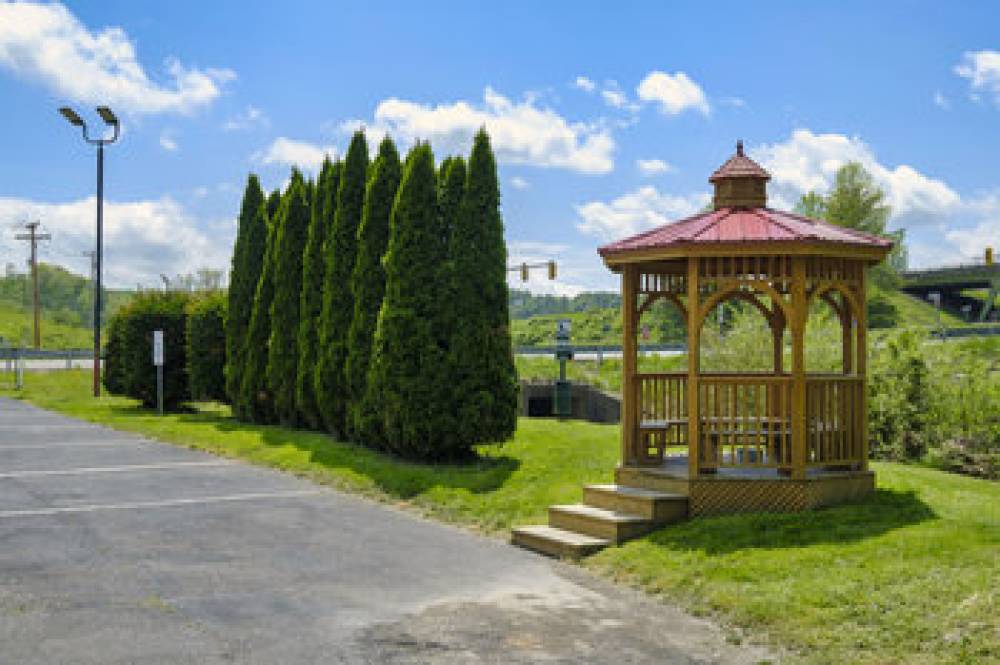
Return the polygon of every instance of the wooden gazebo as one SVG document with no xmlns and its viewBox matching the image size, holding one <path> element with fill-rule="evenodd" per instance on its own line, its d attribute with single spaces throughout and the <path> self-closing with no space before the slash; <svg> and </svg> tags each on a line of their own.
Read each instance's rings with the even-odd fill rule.
<svg viewBox="0 0 1000 665">
<path fill-rule="evenodd" d="M 766 186 L 770 174 L 745 155 L 739 142 L 736 153 L 709 178 L 715 189 L 712 209 L 599 248 L 606 266 L 621 275 L 623 337 L 621 437 L 621 463 L 616 472 L 616 485 L 587 487 L 583 506 L 554 506 L 549 518 L 556 531 L 540 535 L 558 540 L 567 529 L 614 542 L 654 526 L 657 511 L 649 509 L 647 524 L 632 531 L 606 527 L 638 515 L 641 501 L 663 503 L 667 498 L 686 497 L 686 515 L 749 511 L 801 510 L 857 497 L 874 489 L 874 474 L 867 469 L 865 268 L 883 260 L 893 245 L 890 240 L 767 207 Z M 769 372 L 706 372 L 700 367 L 702 330 L 707 317 L 722 302 L 739 300 L 759 310 L 772 333 L 773 369 Z M 673 373 L 642 373 L 637 370 L 637 334 L 641 317 L 656 300 L 667 300 L 680 311 L 687 329 L 687 371 Z M 805 331 L 811 303 L 823 302 L 834 311 L 842 329 L 842 371 L 835 374 L 805 371 Z M 790 367 L 785 366 L 786 332 L 790 349 Z M 538 542 L 524 542 L 539 549 Z"/>
</svg>

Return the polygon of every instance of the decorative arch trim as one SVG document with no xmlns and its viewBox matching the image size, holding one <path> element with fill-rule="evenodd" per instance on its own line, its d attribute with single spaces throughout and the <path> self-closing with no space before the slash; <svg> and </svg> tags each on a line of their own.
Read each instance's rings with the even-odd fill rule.
<svg viewBox="0 0 1000 665">
<path fill-rule="evenodd" d="M 697 329 L 701 329 L 707 316 L 715 306 L 724 301 L 734 299 L 747 301 L 754 305 L 761 312 L 773 329 L 776 324 L 784 325 L 789 319 L 789 314 L 787 306 L 779 292 L 766 282 L 759 280 L 747 280 L 728 284 L 711 295 L 700 308 L 697 320 Z M 768 295 L 774 304 L 774 309 L 769 308 L 760 301 L 758 294 Z M 748 291 L 743 287 L 750 287 L 753 291 Z"/>
</svg>

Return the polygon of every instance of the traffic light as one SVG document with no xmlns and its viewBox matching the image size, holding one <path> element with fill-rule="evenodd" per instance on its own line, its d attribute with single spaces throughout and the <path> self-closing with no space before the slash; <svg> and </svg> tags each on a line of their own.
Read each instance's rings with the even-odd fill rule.
<svg viewBox="0 0 1000 665">
<path fill-rule="evenodd" d="M 556 279 L 557 270 L 556 267 L 556 263 L 553 259 L 548 262 L 548 277 L 550 281 Z"/>
<path fill-rule="evenodd" d="M 994 261 L 994 251 L 992 247 L 985 247 L 985 265 L 993 265 Z"/>
<path fill-rule="evenodd" d="M 528 281 L 529 277 L 529 270 L 527 262 L 521 264 L 521 278 L 524 282 Z"/>
</svg>

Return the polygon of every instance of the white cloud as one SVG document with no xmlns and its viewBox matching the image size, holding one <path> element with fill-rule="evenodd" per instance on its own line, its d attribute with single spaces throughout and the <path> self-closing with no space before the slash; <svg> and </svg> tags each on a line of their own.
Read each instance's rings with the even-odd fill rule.
<svg viewBox="0 0 1000 665">
<path fill-rule="evenodd" d="M 743 98 L 732 96 L 728 97 L 725 97 L 720 100 L 720 103 L 724 105 L 739 109 L 743 109 L 747 107 L 747 102 Z"/>
<path fill-rule="evenodd" d="M 59 96 L 77 102 L 92 104 L 107 104 L 118 111 L 141 114 L 169 112 L 188 113 L 200 106 L 208 105 L 221 94 L 220 85 L 236 76 L 231 70 L 186 68 L 173 58 L 165 62 L 169 83 L 161 84 L 151 80 L 138 60 L 135 47 L 120 27 L 108 27 L 93 33 L 60 4 L 0 3 L 0 66 L 30 80 L 41 82 Z"/>
<path fill-rule="evenodd" d="M 169 152 L 177 151 L 179 147 L 171 132 L 167 130 L 164 130 L 159 137 L 159 145 L 165 150 Z"/>
<path fill-rule="evenodd" d="M 315 172 L 319 170 L 325 157 L 335 158 L 337 151 L 334 146 L 322 146 L 307 142 L 295 140 L 284 137 L 278 137 L 264 152 L 255 154 L 254 159 L 265 165 L 276 164 L 291 166 L 297 166 L 304 170 Z"/>
<path fill-rule="evenodd" d="M 671 75 L 661 71 L 652 71 L 641 81 L 637 88 L 639 100 L 658 103 L 662 113 L 669 115 L 676 115 L 688 109 L 696 110 L 707 116 L 711 109 L 703 90 L 699 85 L 682 72 Z"/>
<path fill-rule="evenodd" d="M 159 199 L 128 202 L 105 201 L 104 215 L 105 279 L 110 286 L 133 287 L 138 283 L 149 284 L 159 281 L 158 274 L 186 274 L 203 267 L 227 270 L 235 231 L 235 221 L 227 220 L 208 225 L 201 225 L 181 206 L 169 197 Z M 95 198 L 90 198 L 64 203 L 52 203 L 13 198 L 0 198 L 0 219 L 38 219 L 53 236 L 49 247 L 42 251 L 41 260 L 47 260 L 46 253 L 58 251 L 55 260 L 83 274 L 89 271 L 88 261 L 80 255 L 94 246 Z M 19 264 L 23 257 L 23 249 L 4 239 L 0 244 L 0 263 L 12 262 Z"/>
<path fill-rule="evenodd" d="M 498 161 L 510 164 L 528 164 L 539 167 L 566 169 L 589 174 L 603 174 L 613 170 L 615 143 L 607 129 L 596 125 L 568 121 L 552 109 L 538 106 L 532 96 L 516 102 L 486 87 L 482 106 L 463 101 L 432 106 L 394 98 L 386 99 L 378 104 L 373 122 L 349 121 L 341 125 L 342 130 L 353 131 L 359 126 L 367 126 L 370 136 L 388 134 L 405 141 L 429 140 L 439 152 L 464 152 L 470 147 L 473 135 L 483 126 L 489 132 Z"/>
<path fill-rule="evenodd" d="M 637 159 L 636 165 L 641 174 L 645 176 L 651 176 L 671 172 L 675 168 L 665 161 L 660 159 Z"/>
<path fill-rule="evenodd" d="M 514 176 L 510 178 L 510 183 L 513 188 L 520 190 L 524 190 L 530 188 L 530 184 L 527 180 L 522 177 L 518 176 Z"/>
<path fill-rule="evenodd" d="M 627 97 L 620 90 L 610 89 L 601 90 L 601 95 L 607 105 L 616 108 L 624 108 L 628 103 Z"/>
<path fill-rule="evenodd" d="M 988 50 L 964 52 L 962 62 L 954 67 L 954 72 L 959 76 L 969 80 L 972 91 L 972 97 L 978 101 L 978 93 L 983 92 L 992 93 L 996 104 L 1000 107 L 1000 52 Z"/>
<path fill-rule="evenodd" d="M 995 216 L 992 220 L 981 222 L 970 228 L 953 229 L 946 231 L 945 236 L 948 241 L 957 248 L 963 260 L 982 259 L 986 247 L 1000 248 L 1000 216 Z M 996 212 L 1000 214 L 1000 206 Z"/>
<path fill-rule="evenodd" d="M 224 122 L 222 126 L 224 131 L 245 131 L 269 126 L 269 120 L 262 110 L 251 105 L 248 105 L 245 110 L 238 113 Z"/>
<path fill-rule="evenodd" d="M 933 97 L 933 101 L 936 106 L 945 110 L 951 110 L 951 104 L 950 100 L 946 97 L 939 91 L 935 91 Z"/>
<path fill-rule="evenodd" d="M 577 88 L 584 91 L 589 93 L 594 91 L 596 87 L 595 81 L 583 76 L 578 76 L 573 85 Z"/>
<path fill-rule="evenodd" d="M 702 209 L 710 200 L 708 193 L 699 193 L 683 196 L 662 193 L 652 186 L 643 186 L 610 202 L 594 201 L 576 206 L 576 211 L 581 220 L 576 227 L 583 233 L 595 236 L 604 241 L 617 240 L 693 214 Z"/>
<path fill-rule="evenodd" d="M 852 161 L 861 163 L 885 192 L 887 200 L 893 211 L 891 225 L 897 228 L 942 222 L 955 212 L 961 203 L 959 195 L 943 181 L 924 175 L 909 165 L 887 166 L 878 161 L 872 149 L 858 137 L 850 137 L 840 134 L 816 134 L 806 129 L 798 129 L 787 141 L 759 147 L 751 152 L 771 174 L 773 179 L 769 187 L 769 197 L 774 207 L 791 208 L 802 194 L 812 190 L 824 192 L 832 185 L 836 171 L 846 163 Z"/>
</svg>

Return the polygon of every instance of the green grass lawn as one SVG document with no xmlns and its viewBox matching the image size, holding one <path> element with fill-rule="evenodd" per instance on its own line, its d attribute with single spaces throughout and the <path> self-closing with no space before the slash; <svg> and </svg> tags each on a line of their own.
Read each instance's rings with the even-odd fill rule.
<svg viewBox="0 0 1000 665">
<path fill-rule="evenodd" d="M 997 581 L 1000 577 L 1000 485 L 928 469 L 894 464 L 874 464 L 880 490 L 865 502 L 801 514 L 701 518 L 667 528 L 584 561 L 585 567 L 635 585 L 737 628 L 742 639 L 767 642 L 784 650 L 792 663 L 1000 663 L 1000 612 Z M 122 398 L 106 397 L 99 401 L 87 396 L 89 381 L 85 372 L 30 374 L 22 398 L 63 413 L 163 440 L 294 472 L 322 483 L 409 507 L 443 520 L 501 533 L 515 524 L 544 522 L 548 504 L 579 501 L 583 483 L 609 481 L 618 456 L 617 427 L 584 423 L 521 419 L 517 435 L 501 448 L 483 448 L 478 463 L 458 466 L 415 465 L 308 432 L 239 424 L 230 419 L 226 407 L 200 404 L 193 412 L 159 417 Z"/>
</svg>

